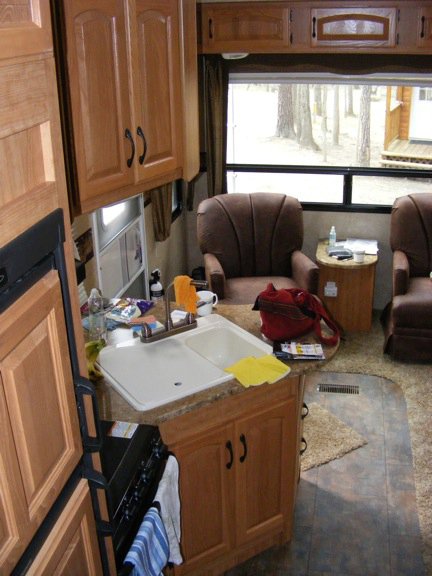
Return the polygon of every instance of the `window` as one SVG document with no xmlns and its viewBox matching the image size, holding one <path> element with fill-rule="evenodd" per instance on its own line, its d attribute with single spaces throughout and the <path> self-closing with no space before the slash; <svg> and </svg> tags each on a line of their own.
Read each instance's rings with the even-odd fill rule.
<svg viewBox="0 0 432 576">
<path fill-rule="evenodd" d="M 92 215 L 93 225 L 94 249 L 97 269 L 98 285 L 104 297 L 111 298 L 120 297 L 134 286 L 140 296 L 147 297 L 147 267 L 143 197 L 139 195 L 128 200 L 98 209 Z"/>
<path fill-rule="evenodd" d="M 430 192 L 432 188 L 432 125 L 428 120 L 432 114 L 432 78 L 368 76 L 353 77 L 330 75 L 251 74 L 237 73 L 229 76 L 227 143 L 227 179 L 229 192 L 284 191 L 297 197 L 305 207 L 327 204 L 330 208 L 359 207 L 389 208 L 397 196 L 415 192 Z"/>
</svg>

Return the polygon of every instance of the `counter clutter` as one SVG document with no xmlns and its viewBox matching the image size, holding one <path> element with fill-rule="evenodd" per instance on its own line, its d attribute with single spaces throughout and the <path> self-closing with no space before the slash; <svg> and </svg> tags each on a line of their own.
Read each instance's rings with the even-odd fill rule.
<svg viewBox="0 0 432 576">
<path fill-rule="evenodd" d="M 211 404 L 220 399 L 246 392 L 245 388 L 234 379 L 222 384 L 160 407 L 143 412 L 134 409 L 106 380 L 102 379 L 97 382 L 96 386 L 100 416 L 104 419 L 125 421 L 149 424 L 157 424 Z M 253 311 L 251 305 L 235 305 L 219 304 L 214 311 L 262 340 L 259 312 Z M 287 363 L 291 369 L 289 377 L 294 377 L 316 369 L 322 364 L 323 360 L 298 360 Z M 131 330 L 126 328 L 120 328 L 110 333 L 110 341 L 114 342 L 131 337 Z M 151 311 L 155 317 L 162 319 L 164 312 L 163 303 L 157 303 Z M 330 359 L 337 351 L 338 345 L 332 347 L 324 346 L 326 360 Z M 315 336 L 308 337 L 306 341 L 315 341 Z M 143 366 L 143 372 L 147 368 Z M 147 376 L 151 379 L 151 373 Z"/>
</svg>

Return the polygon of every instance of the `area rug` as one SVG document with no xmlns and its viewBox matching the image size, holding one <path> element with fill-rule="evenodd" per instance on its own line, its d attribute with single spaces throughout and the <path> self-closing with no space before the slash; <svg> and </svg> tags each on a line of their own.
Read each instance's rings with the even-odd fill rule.
<svg viewBox="0 0 432 576">
<path fill-rule="evenodd" d="M 304 421 L 303 436 L 307 443 L 307 448 L 301 458 L 301 469 L 304 471 L 321 465 L 341 457 L 350 452 L 368 443 L 364 438 L 353 429 L 320 405 L 316 403 L 312 403 L 308 405 L 309 413 Z"/>
<path fill-rule="evenodd" d="M 364 333 L 347 333 L 341 343 L 340 348 L 336 355 L 326 364 L 322 366 L 322 371 L 373 375 L 389 379 L 400 386 L 404 393 L 407 409 L 413 456 L 416 488 L 417 506 L 423 542 L 423 553 L 427 574 L 432 575 L 432 416 L 432 364 L 406 363 L 392 360 L 389 356 L 383 354 L 383 348 L 384 338 L 379 318 L 375 316 L 371 332 Z"/>
</svg>

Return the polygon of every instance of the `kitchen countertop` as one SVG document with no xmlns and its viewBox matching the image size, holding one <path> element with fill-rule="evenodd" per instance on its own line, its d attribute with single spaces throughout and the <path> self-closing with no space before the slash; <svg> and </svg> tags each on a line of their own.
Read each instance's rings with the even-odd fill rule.
<svg viewBox="0 0 432 576">
<path fill-rule="evenodd" d="M 98 400 L 99 414 L 102 419 L 123 421 L 157 425 L 162 422 L 188 412 L 210 404 L 225 397 L 247 392 L 245 388 L 234 379 L 219 385 L 186 397 L 157 408 L 142 412 L 135 409 L 106 381 L 102 379 L 95 384 Z M 236 305 L 218 304 L 214 311 L 259 338 L 263 338 L 260 331 L 260 316 L 258 311 L 253 311 L 251 305 Z M 326 360 L 312 361 L 297 360 L 287 363 L 291 368 L 291 372 L 287 378 L 300 375 L 318 369 L 335 354 L 338 348 L 338 344 L 332 347 L 323 345 Z M 155 308 L 148 312 L 159 318 L 163 317 L 163 306 L 158 304 Z M 309 335 L 308 340 L 317 340 Z M 302 337 L 297 339 L 302 342 Z"/>
</svg>

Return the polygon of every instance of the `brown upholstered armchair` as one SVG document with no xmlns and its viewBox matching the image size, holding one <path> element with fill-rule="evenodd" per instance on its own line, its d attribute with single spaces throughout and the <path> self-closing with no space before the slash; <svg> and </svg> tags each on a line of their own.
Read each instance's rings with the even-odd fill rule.
<svg viewBox="0 0 432 576">
<path fill-rule="evenodd" d="M 385 349 L 393 358 L 406 361 L 432 361 L 432 279 L 430 275 L 432 268 L 432 193 L 419 193 L 397 198 L 394 203 L 391 216 L 390 245 L 393 252 L 393 294 L 392 301 L 387 309 Z"/>
<path fill-rule="evenodd" d="M 210 287 L 225 303 L 243 304 L 254 303 L 257 296 L 272 281 L 277 288 L 302 288 L 316 294 L 318 287 L 318 267 L 301 251 L 303 242 L 303 219 L 302 208 L 297 199 L 282 194 L 272 193 L 258 193 L 248 194 L 237 193 L 220 195 L 202 201 L 198 207 L 197 218 L 197 230 L 199 245 L 204 257 L 206 277 Z"/>
</svg>

